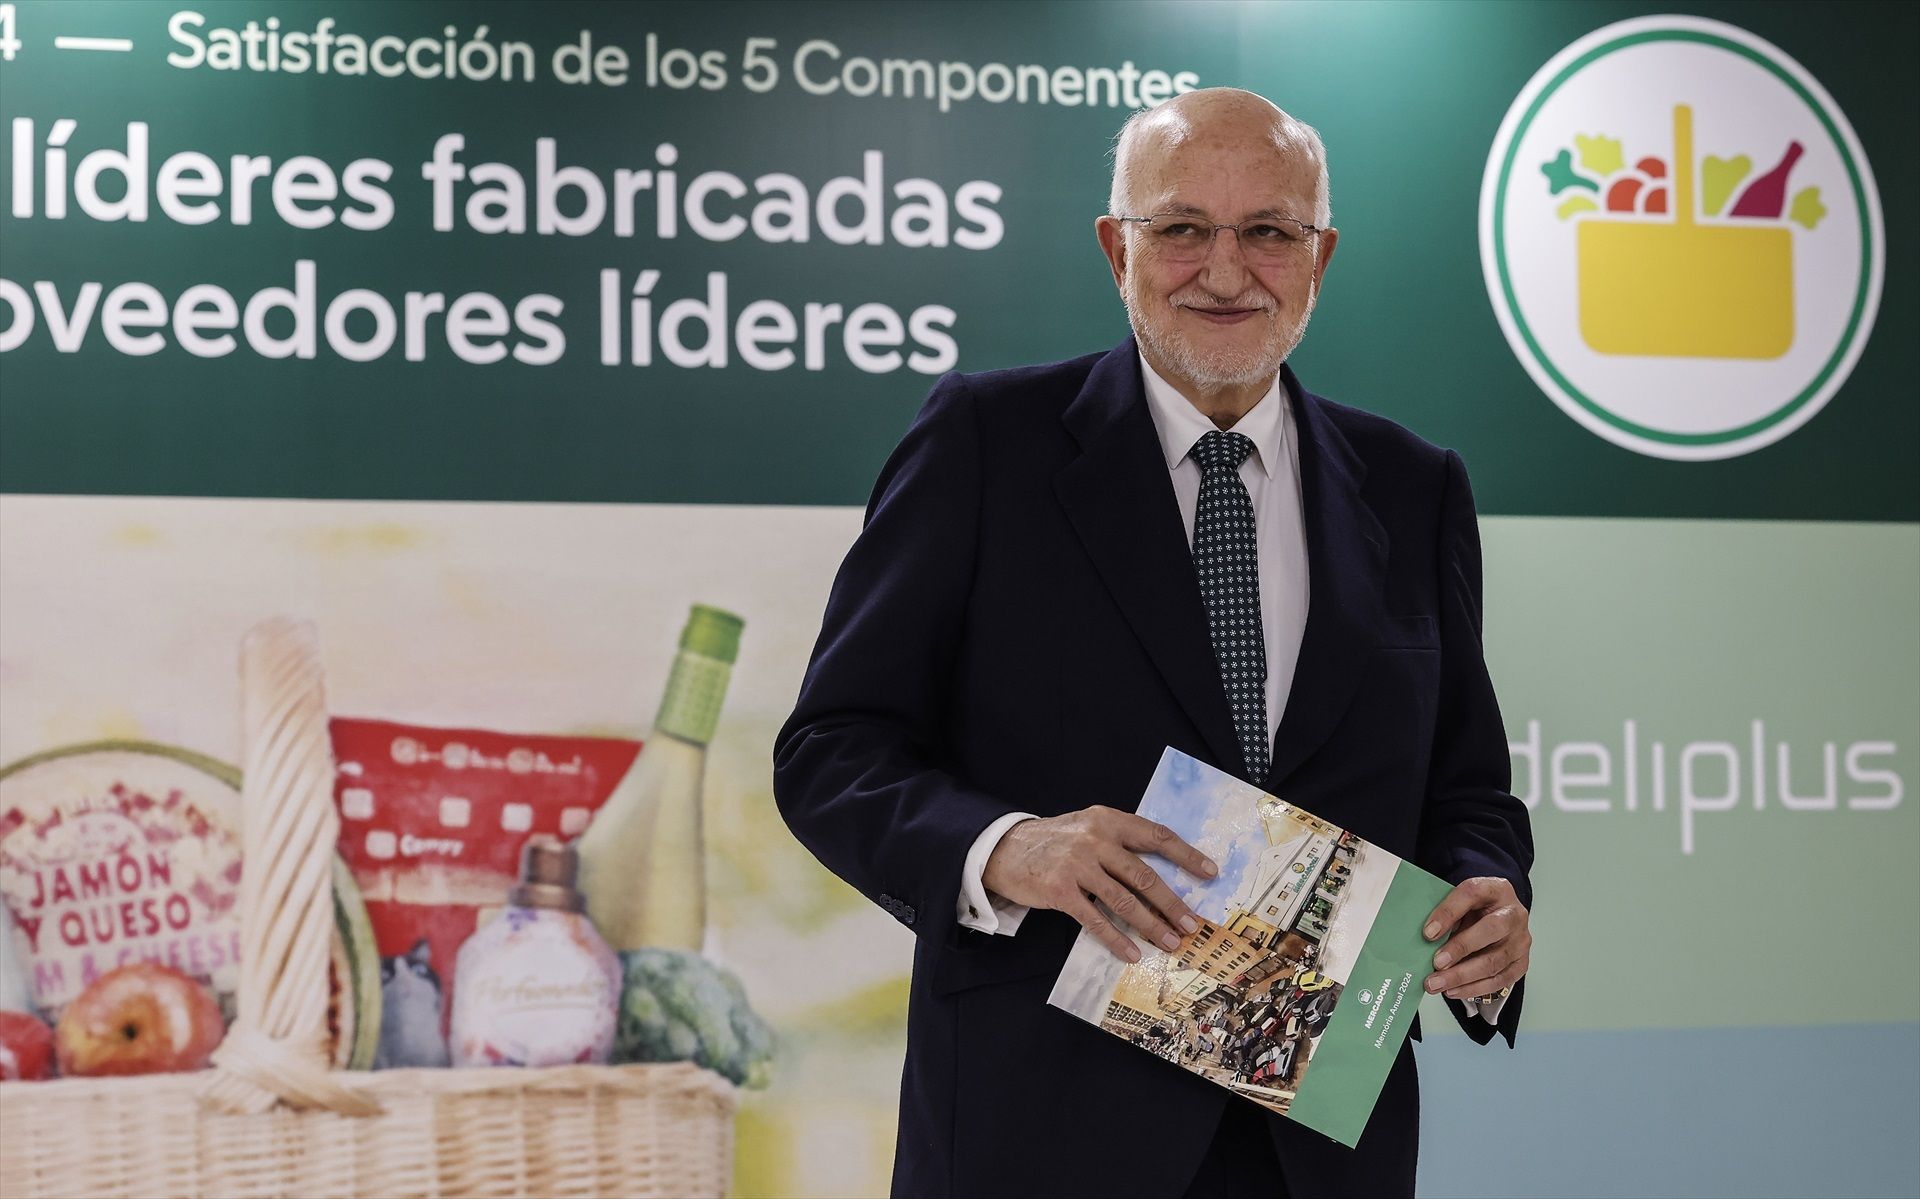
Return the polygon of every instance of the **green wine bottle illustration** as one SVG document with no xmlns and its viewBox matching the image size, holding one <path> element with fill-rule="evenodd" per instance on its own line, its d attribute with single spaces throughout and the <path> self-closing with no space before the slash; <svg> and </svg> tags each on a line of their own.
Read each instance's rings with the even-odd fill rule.
<svg viewBox="0 0 1920 1199">
<path fill-rule="evenodd" d="M 617 951 L 651 946 L 699 952 L 706 927 L 705 853 L 702 802 L 707 751 L 724 701 L 744 622 L 735 614 L 695 604 L 683 630 L 657 718 L 633 766 L 579 840 L 581 882 L 588 913 L 604 939 Z"/>
</svg>

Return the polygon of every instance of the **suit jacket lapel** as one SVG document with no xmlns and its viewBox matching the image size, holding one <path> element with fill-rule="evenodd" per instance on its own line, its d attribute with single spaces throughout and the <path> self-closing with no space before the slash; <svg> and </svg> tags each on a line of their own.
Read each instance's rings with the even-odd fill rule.
<svg viewBox="0 0 1920 1199">
<path fill-rule="evenodd" d="M 1098 363 L 1063 418 L 1083 453 L 1054 477 L 1055 493 L 1104 582 L 1148 654 L 1222 766 L 1236 774 L 1245 769 L 1209 637 L 1204 608 L 1168 470 L 1146 401 L 1133 338 L 1128 339 Z"/>
<path fill-rule="evenodd" d="M 1289 366 L 1281 374 L 1291 400 L 1299 442 L 1302 498 L 1309 570 L 1309 611 L 1296 670 L 1276 736 L 1269 782 L 1277 784 L 1299 767 L 1331 735 L 1356 694 L 1368 655 L 1377 639 L 1388 547 L 1388 536 L 1360 494 L 1367 468 L 1322 407 L 1323 401 L 1303 389 Z"/>
</svg>

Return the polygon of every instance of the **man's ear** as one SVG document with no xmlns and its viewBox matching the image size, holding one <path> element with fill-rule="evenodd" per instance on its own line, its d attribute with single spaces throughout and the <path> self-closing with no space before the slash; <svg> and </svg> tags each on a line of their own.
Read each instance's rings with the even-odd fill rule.
<svg viewBox="0 0 1920 1199">
<path fill-rule="evenodd" d="M 1124 281 L 1128 248 L 1124 224 L 1113 216 L 1101 215 L 1095 222 L 1097 239 L 1109 263 L 1111 273 L 1116 289 L 1124 292 Z"/>
<path fill-rule="evenodd" d="M 1335 251 L 1339 235 L 1337 229 L 1329 228 L 1320 233 L 1314 280 L 1316 293 L 1323 285 L 1325 276 Z"/>
</svg>

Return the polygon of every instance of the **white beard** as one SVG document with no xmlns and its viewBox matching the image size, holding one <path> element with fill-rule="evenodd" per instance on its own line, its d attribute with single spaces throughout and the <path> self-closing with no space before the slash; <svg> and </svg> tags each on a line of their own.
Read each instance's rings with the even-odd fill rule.
<svg viewBox="0 0 1920 1199">
<path fill-rule="evenodd" d="M 1317 299 L 1317 287 L 1310 286 L 1305 306 L 1294 323 L 1275 319 L 1272 298 L 1262 293 L 1238 297 L 1220 297 L 1191 286 L 1169 298 L 1165 304 L 1153 304 L 1142 297 L 1133 258 L 1129 259 L 1124 280 L 1123 301 L 1136 337 L 1155 359 L 1191 382 L 1205 388 L 1252 386 L 1272 379 L 1303 338 Z M 1251 350 L 1202 350 L 1177 328 L 1178 309 L 1187 304 L 1227 307 L 1257 307 L 1266 311 L 1270 334 Z"/>
</svg>

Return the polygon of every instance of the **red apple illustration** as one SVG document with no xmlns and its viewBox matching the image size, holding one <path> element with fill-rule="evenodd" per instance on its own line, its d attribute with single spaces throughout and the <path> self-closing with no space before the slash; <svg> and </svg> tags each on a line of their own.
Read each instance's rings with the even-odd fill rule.
<svg viewBox="0 0 1920 1199">
<path fill-rule="evenodd" d="M 0 1011 L 0 1081 L 40 1080 L 52 1075 L 53 1032 L 45 1023 L 33 1015 L 20 1012 Z"/>
<path fill-rule="evenodd" d="M 205 986 L 177 970 L 155 963 L 135 963 L 105 973 L 88 986 L 63 1012 L 54 1034 L 61 1073 L 78 1076 L 148 1074 L 202 1069 L 224 1036 L 224 1023 L 217 1003 Z"/>
</svg>

